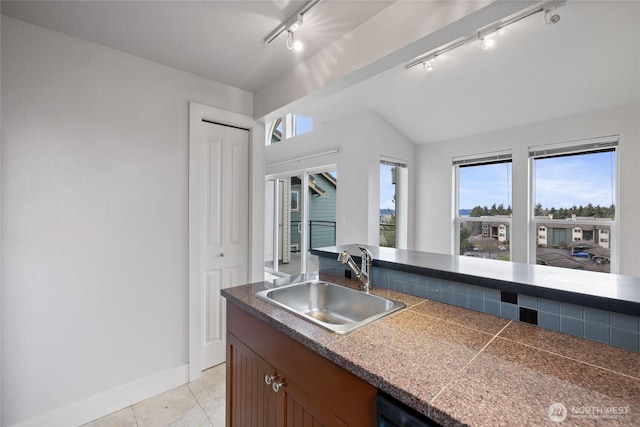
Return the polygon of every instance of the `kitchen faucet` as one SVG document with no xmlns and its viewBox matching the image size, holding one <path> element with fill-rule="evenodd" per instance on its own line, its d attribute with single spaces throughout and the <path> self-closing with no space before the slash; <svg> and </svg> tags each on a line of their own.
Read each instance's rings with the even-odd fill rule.
<svg viewBox="0 0 640 427">
<path fill-rule="evenodd" d="M 344 251 L 338 255 L 337 261 L 343 264 L 348 264 L 362 284 L 359 289 L 369 294 L 370 288 L 371 290 L 370 280 L 371 262 L 373 258 L 371 252 L 363 246 L 358 246 L 362 253 L 362 261 L 361 268 L 358 267 L 351 256 L 347 251 Z"/>
</svg>

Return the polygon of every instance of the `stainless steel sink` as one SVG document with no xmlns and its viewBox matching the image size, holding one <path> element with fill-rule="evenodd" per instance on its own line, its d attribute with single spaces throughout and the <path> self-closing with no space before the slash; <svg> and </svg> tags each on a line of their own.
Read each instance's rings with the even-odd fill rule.
<svg viewBox="0 0 640 427">
<path fill-rule="evenodd" d="M 369 294 L 332 283 L 321 281 L 315 281 L 289 285 L 277 288 L 261 291 L 256 294 L 258 298 L 276 305 L 338 334 L 346 334 L 360 327 L 405 307 L 404 303 Z"/>
</svg>

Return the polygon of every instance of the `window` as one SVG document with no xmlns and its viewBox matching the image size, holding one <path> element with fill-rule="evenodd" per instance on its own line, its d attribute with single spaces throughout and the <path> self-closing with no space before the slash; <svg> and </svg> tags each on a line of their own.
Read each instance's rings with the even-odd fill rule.
<svg viewBox="0 0 640 427">
<path fill-rule="evenodd" d="M 277 118 L 271 125 L 271 130 L 267 136 L 267 145 L 277 143 L 289 138 L 309 132 L 313 130 L 313 122 L 312 118 L 300 115 L 288 114 L 283 117 Z"/>
<path fill-rule="evenodd" d="M 532 182 L 533 230 L 546 228 L 546 234 L 543 240 L 538 232 L 534 253 L 536 263 L 558 267 L 604 272 L 610 272 L 614 257 L 610 243 L 614 237 L 615 223 L 615 196 L 616 156 L 617 138 L 610 137 L 566 145 L 530 148 L 530 155 L 532 166 Z"/>
<path fill-rule="evenodd" d="M 454 158 L 453 163 L 456 179 L 456 197 L 457 203 L 456 214 L 455 241 L 457 245 L 457 253 L 462 255 L 504 260 L 510 260 L 511 220 L 512 209 L 511 204 L 511 185 L 512 165 L 510 153 L 500 153 L 474 158 Z"/>
<path fill-rule="evenodd" d="M 282 118 L 278 118 L 274 123 L 272 129 L 272 131 L 270 135 L 270 139 L 269 144 L 271 144 L 279 142 L 283 140 L 284 138 L 283 128 L 284 128 L 283 122 Z"/>
<path fill-rule="evenodd" d="M 306 116 L 298 115 L 294 115 L 294 129 L 293 136 L 297 136 L 309 132 L 313 130 L 313 122 L 311 118 Z"/>
<path fill-rule="evenodd" d="M 381 160 L 380 165 L 379 212 L 379 245 L 385 247 L 390 247 L 402 249 L 407 249 L 408 231 L 408 171 L 406 163 L 400 161 L 390 160 Z"/>
</svg>

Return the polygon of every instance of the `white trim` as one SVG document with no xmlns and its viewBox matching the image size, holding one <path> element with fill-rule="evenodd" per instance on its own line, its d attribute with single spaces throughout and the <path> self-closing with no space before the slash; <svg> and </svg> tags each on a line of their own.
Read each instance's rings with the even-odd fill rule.
<svg viewBox="0 0 640 427">
<path fill-rule="evenodd" d="M 471 165 L 479 165 L 487 163 L 491 163 L 501 161 L 507 162 L 513 158 L 512 150 L 503 150 L 501 151 L 492 152 L 473 154 L 474 155 L 456 156 L 452 158 L 452 165 L 456 166 Z"/>
<path fill-rule="evenodd" d="M 340 152 L 338 148 L 326 151 L 312 154 L 306 156 L 302 156 L 294 159 L 285 160 L 267 165 L 267 168 L 271 168 L 273 167 L 291 163 L 298 162 L 305 160 L 332 154 L 336 154 Z"/>
<path fill-rule="evenodd" d="M 380 163 L 383 164 L 393 166 L 398 166 L 408 168 L 408 161 L 401 159 L 399 159 L 384 155 L 380 155 Z"/>
<path fill-rule="evenodd" d="M 478 154 L 467 156 L 453 157 L 450 162 L 455 166 L 471 166 L 495 163 L 498 162 L 508 162 L 512 160 L 513 156 L 511 150 L 505 150 L 507 151 L 502 151 L 490 153 Z"/>
<path fill-rule="evenodd" d="M 609 136 L 563 142 L 559 143 L 532 146 L 528 147 L 529 157 L 534 158 L 542 158 L 555 155 L 575 154 L 602 149 L 615 149 L 619 143 L 619 135 L 613 135 Z"/>
<path fill-rule="evenodd" d="M 78 426 L 102 417 L 184 384 L 188 382 L 188 365 L 182 365 L 148 377 L 103 392 L 86 399 L 64 406 L 43 414 L 30 418 L 10 427 L 38 427 L 47 426 L 51 427 L 64 426 Z"/>
<path fill-rule="evenodd" d="M 225 125 L 244 128 L 249 130 L 250 136 L 249 169 L 250 173 L 249 204 L 249 263 L 248 282 L 263 280 L 264 276 L 264 180 L 265 173 L 264 162 L 264 126 L 252 117 L 208 106 L 193 102 L 189 102 L 189 143 L 194 128 L 204 119 Z M 189 382 L 201 377 L 201 337 L 202 323 L 201 292 L 198 279 L 199 261 L 189 256 Z M 189 238 L 189 254 L 193 253 L 192 242 Z M 189 223 L 189 236 L 193 232 Z"/>
</svg>

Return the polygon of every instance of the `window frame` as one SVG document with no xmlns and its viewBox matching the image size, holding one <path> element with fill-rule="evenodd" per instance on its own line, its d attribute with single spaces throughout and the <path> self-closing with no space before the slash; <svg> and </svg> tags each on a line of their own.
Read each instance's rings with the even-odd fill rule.
<svg viewBox="0 0 640 427">
<path fill-rule="evenodd" d="M 396 249 L 407 249 L 408 245 L 409 201 L 409 170 L 408 161 L 384 156 L 380 156 L 378 167 L 379 174 L 378 179 L 379 183 L 378 188 L 378 198 L 381 194 L 380 187 L 382 185 L 380 171 L 382 166 L 389 166 L 395 168 L 395 176 L 393 184 L 396 198 L 394 207 L 396 220 L 394 228 L 394 243 L 392 247 Z M 378 227 L 378 244 L 380 244 L 380 238 L 383 231 L 382 228 L 383 224 L 379 222 Z"/>
<path fill-rule="evenodd" d="M 298 135 L 296 127 L 296 120 L 297 114 L 289 113 L 282 116 L 275 118 L 273 122 L 268 123 L 267 127 L 269 130 L 265 136 L 265 145 L 268 146 L 276 143 L 280 143 Z M 275 142 L 272 142 L 272 137 L 277 127 L 282 123 L 282 129 L 279 141 Z M 308 116 L 303 116 L 310 119 L 312 126 L 311 130 L 304 133 L 313 132 L 313 118 Z"/>
<path fill-rule="evenodd" d="M 618 229 L 619 225 L 620 177 L 619 135 L 613 135 L 604 137 L 554 144 L 532 146 L 528 148 L 529 182 L 529 198 L 528 221 L 529 225 L 528 248 L 527 260 L 531 264 L 537 264 L 537 242 L 538 236 L 537 231 L 540 226 L 545 226 L 547 230 L 545 233 L 548 237 L 548 223 L 566 224 L 571 223 L 572 235 L 577 226 L 584 230 L 584 226 L 608 226 L 607 237 L 610 254 L 609 274 L 616 274 L 619 270 L 619 258 L 618 254 L 619 240 Z M 597 219 L 589 220 L 576 218 L 570 219 L 536 219 L 535 215 L 536 193 L 535 195 L 536 182 L 535 159 L 586 154 L 611 151 L 616 152 L 614 168 L 615 182 L 613 202 L 616 209 L 614 219 Z M 615 240 L 615 245 L 610 244 L 611 238 Z"/>
<path fill-rule="evenodd" d="M 513 196 L 513 159 L 512 150 L 480 154 L 470 156 L 456 157 L 452 159 L 454 200 L 452 244 L 453 255 L 464 256 L 460 254 L 460 232 L 463 224 L 470 222 L 482 222 L 499 225 L 504 223 L 508 229 L 505 231 L 507 239 L 509 243 L 509 259 L 512 260 L 513 253 L 512 234 L 513 228 L 512 224 L 513 212 L 513 199 L 511 205 L 512 213 L 508 216 L 497 216 L 463 217 L 460 216 L 460 200 L 459 196 L 460 184 L 460 167 L 466 167 L 479 166 L 502 163 L 511 163 L 511 181 L 510 183 L 511 193 Z"/>
</svg>

